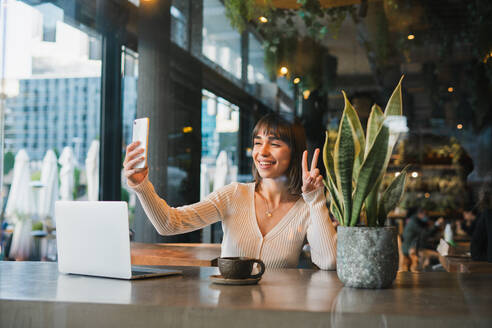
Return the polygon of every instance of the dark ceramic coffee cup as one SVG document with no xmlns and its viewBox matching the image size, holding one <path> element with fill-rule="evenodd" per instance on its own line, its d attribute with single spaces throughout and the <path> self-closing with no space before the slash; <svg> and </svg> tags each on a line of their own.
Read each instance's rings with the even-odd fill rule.
<svg viewBox="0 0 492 328">
<path fill-rule="evenodd" d="M 218 260 L 218 264 L 219 270 L 222 276 L 227 279 L 235 279 L 260 278 L 263 274 L 265 270 L 265 265 L 261 260 L 244 257 L 219 257 Z M 253 275 L 251 274 L 253 267 L 255 263 L 259 264 L 260 268 L 260 273 Z"/>
</svg>

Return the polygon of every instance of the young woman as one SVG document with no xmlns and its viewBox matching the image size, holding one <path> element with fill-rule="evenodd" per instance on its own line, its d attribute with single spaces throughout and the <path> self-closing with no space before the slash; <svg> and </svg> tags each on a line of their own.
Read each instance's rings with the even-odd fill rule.
<svg viewBox="0 0 492 328">
<path fill-rule="evenodd" d="M 310 245 L 312 261 L 319 267 L 326 270 L 335 269 L 336 249 L 336 231 L 330 220 L 325 201 L 322 178 L 317 167 L 319 148 L 315 151 L 310 168 L 308 169 L 305 133 L 298 121 L 293 122 L 274 114 L 269 114 L 259 120 L 253 131 L 253 183 L 232 183 L 212 193 L 203 200 L 191 205 L 173 208 L 157 195 L 147 177 L 149 168 L 135 170 L 135 165 L 144 160 L 137 142 L 128 145 L 124 166 L 124 173 L 128 180 L 128 185 L 135 190 L 147 215 L 158 232 L 162 235 L 170 235 L 188 232 L 201 228 L 221 220 L 224 234 L 222 243 L 221 257 L 242 256 L 261 259 L 268 268 L 279 268 L 296 267 L 306 236 Z"/>
</svg>

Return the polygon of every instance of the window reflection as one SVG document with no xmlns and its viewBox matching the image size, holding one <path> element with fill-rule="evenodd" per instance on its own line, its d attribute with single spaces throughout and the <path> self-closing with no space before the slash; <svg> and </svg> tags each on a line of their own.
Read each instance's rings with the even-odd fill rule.
<svg viewBox="0 0 492 328">
<path fill-rule="evenodd" d="M 206 90 L 202 90 L 202 150 L 200 182 L 200 199 L 205 198 L 209 193 L 237 180 L 238 178 L 238 162 L 237 158 L 239 134 L 239 108 L 226 100 Z M 220 242 L 222 235 L 221 225 L 216 223 L 209 229 L 204 229 L 204 241 L 213 242 Z M 212 239 L 207 241 L 207 237 Z"/>
<path fill-rule="evenodd" d="M 224 5 L 218 0 L 204 0 L 203 5 L 203 53 L 206 57 L 219 65 L 227 71 L 231 73 L 237 78 L 241 78 L 241 47 L 240 34 L 230 26 L 230 24 L 226 17 Z"/>
<path fill-rule="evenodd" d="M 138 54 L 130 49 L 123 47 L 122 52 L 122 57 L 123 75 L 122 86 L 123 92 L 122 96 L 123 118 L 123 151 L 122 158 L 124 161 L 126 144 L 127 145 L 132 142 L 133 122 L 136 118 L 137 102 L 138 70 Z M 125 178 L 122 171 L 122 181 L 121 200 L 128 202 L 130 226 L 133 226 L 134 214 L 136 199 L 135 193 L 127 186 Z"/>
<path fill-rule="evenodd" d="M 170 9 L 171 19 L 171 40 L 179 46 L 187 50 L 189 46 L 189 36 L 188 32 L 189 24 L 189 18 L 190 4 L 188 0 L 173 0 L 172 5 Z"/>
<path fill-rule="evenodd" d="M 264 64 L 264 51 L 262 46 L 260 42 L 253 33 L 249 33 L 249 53 L 248 60 L 249 58 L 248 69 L 248 82 L 251 84 L 258 84 L 263 83 L 267 81 L 268 77 Z"/>
</svg>

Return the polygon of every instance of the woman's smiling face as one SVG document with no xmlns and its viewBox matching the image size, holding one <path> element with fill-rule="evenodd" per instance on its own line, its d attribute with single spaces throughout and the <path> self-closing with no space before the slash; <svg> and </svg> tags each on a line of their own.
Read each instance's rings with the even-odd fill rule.
<svg viewBox="0 0 492 328">
<path fill-rule="evenodd" d="M 254 163 L 259 174 L 264 179 L 273 178 L 277 178 L 285 174 L 290 165 L 291 153 L 291 149 L 287 143 L 281 140 L 276 136 L 272 134 L 267 134 L 263 131 L 254 137 L 253 157 Z"/>
</svg>

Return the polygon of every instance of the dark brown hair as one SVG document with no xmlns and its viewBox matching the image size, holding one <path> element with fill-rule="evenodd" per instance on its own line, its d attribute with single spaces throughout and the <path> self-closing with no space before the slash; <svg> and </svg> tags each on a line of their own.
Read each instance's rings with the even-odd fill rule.
<svg viewBox="0 0 492 328">
<path fill-rule="evenodd" d="M 261 133 L 271 134 L 277 137 L 288 145 L 291 150 L 291 156 L 289 166 L 285 174 L 288 179 L 288 193 L 297 195 L 301 194 L 302 180 L 302 155 L 304 150 L 306 150 L 306 141 L 305 132 L 303 127 L 298 119 L 293 117 L 272 113 L 264 116 L 258 121 L 253 130 L 252 135 L 252 140 L 254 144 L 254 137 Z M 252 174 L 257 186 L 262 179 L 259 174 L 253 160 L 252 169 Z"/>
</svg>

